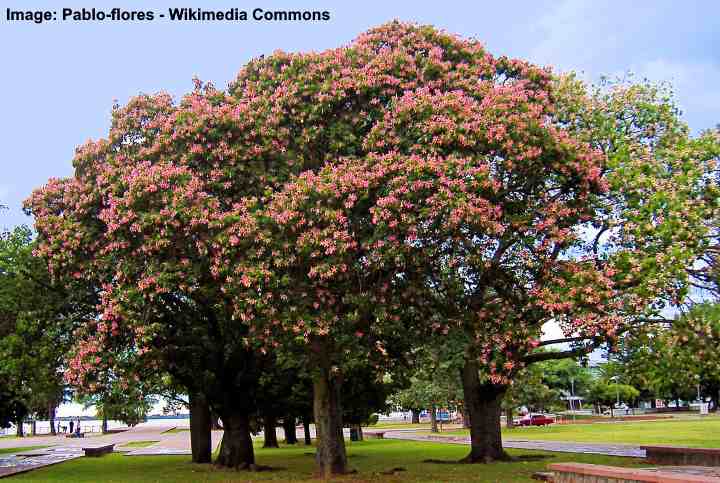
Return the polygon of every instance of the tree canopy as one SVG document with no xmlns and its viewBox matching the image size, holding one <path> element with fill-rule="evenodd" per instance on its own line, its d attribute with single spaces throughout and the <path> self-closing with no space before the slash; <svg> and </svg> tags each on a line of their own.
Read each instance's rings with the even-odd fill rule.
<svg viewBox="0 0 720 483">
<path fill-rule="evenodd" d="M 572 76 L 560 76 L 525 61 L 490 55 L 480 43 L 424 26 L 394 22 L 367 31 L 348 45 L 316 53 L 275 53 L 250 61 L 225 91 L 196 80 L 195 90 L 175 103 L 168 94 L 140 95 L 114 110 L 108 137 L 80 146 L 73 160 L 74 176 L 50 182 L 32 194 L 25 207 L 36 217 L 37 251 L 57 283 L 82 283 L 96 299 L 95 312 L 80 318 L 66 379 L 93 392 L 165 376 L 221 416 L 225 429 L 218 464 L 244 468 L 256 465 L 250 437 L 251 415 L 280 410 L 262 402 L 278 392 L 263 376 L 283 373 L 289 366 L 277 362 L 294 357 L 312 379 L 318 469 L 324 476 L 348 471 L 342 417 L 363 418 L 343 408 L 342 393 L 402 372 L 425 341 L 448 340 L 445 364 L 462 375 L 465 409 L 472 421 L 470 463 L 504 458 L 499 427 L 501 401 L 512 380 L 531 363 L 584 355 L 636 325 L 664 320 L 663 309 L 680 304 L 699 275 L 689 271 L 715 244 L 718 192 L 713 170 L 719 142 L 714 133 L 691 137 L 667 91 L 648 84 L 611 83 L 592 90 Z M 542 326 L 557 323 L 565 337 L 542 341 Z M 379 405 L 384 387 L 379 387 L 367 405 Z M 568 345 L 561 351 L 543 350 L 560 342 Z"/>
</svg>

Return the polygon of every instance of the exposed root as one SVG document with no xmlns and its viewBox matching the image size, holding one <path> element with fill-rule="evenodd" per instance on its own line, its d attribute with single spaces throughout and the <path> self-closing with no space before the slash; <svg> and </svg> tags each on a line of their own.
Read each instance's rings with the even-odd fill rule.
<svg viewBox="0 0 720 483">
<path fill-rule="evenodd" d="M 252 463 L 243 462 L 235 466 L 231 466 L 225 465 L 217 461 L 214 466 L 216 470 L 225 470 L 246 471 L 255 472 L 274 471 L 278 471 L 284 468 L 277 468 L 264 465 L 260 465 Z"/>
<path fill-rule="evenodd" d="M 484 455 L 477 457 L 475 457 L 471 454 L 459 460 L 459 463 L 466 464 L 487 464 L 495 462 L 512 462 L 518 460 L 507 453 L 503 451 L 500 455 Z"/>
<path fill-rule="evenodd" d="M 328 474 L 321 472 L 316 472 L 314 476 L 319 479 L 323 479 L 339 477 L 356 474 L 359 472 L 355 469 L 348 469 L 343 472 L 337 473 L 339 472 L 335 472 Z"/>
<path fill-rule="evenodd" d="M 389 470 L 383 471 L 378 474 L 385 475 L 393 475 L 398 472 L 403 472 L 408 471 L 403 467 L 396 467 Z"/>
</svg>

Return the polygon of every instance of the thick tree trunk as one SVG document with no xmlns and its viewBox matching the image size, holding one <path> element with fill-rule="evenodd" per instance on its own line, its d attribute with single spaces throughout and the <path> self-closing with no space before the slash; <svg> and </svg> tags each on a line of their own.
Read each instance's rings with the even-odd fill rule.
<svg viewBox="0 0 720 483">
<path fill-rule="evenodd" d="M 229 410 L 222 415 L 222 420 L 224 432 L 219 454 L 215 463 L 220 466 L 243 469 L 255 466 L 254 452 L 250 432 L 249 416 L 243 412 L 233 412 Z"/>
<path fill-rule="evenodd" d="M 506 421 L 506 427 L 508 428 L 512 428 L 514 427 L 513 416 L 513 411 L 511 407 L 507 407 L 505 411 Z"/>
<path fill-rule="evenodd" d="M 36 436 L 37 434 L 37 422 L 34 418 L 31 422 L 31 436 Z"/>
<path fill-rule="evenodd" d="M 24 435 L 23 420 L 21 419 L 17 421 L 16 422 L 16 436 L 19 437 L 24 437 Z"/>
<path fill-rule="evenodd" d="M 362 425 L 358 424 L 354 424 L 353 427 L 357 435 L 358 441 L 363 441 L 364 439 L 362 427 Z"/>
<path fill-rule="evenodd" d="M 468 430 L 471 426 L 471 420 L 470 409 L 469 409 L 466 404 L 463 408 L 462 412 L 463 420 L 463 427 Z"/>
<path fill-rule="evenodd" d="M 438 431 L 437 416 L 437 409 L 433 406 L 431 410 L 430 416 L 431 428 L 431 432 L 433 433 L 437 433 Z"/>
<path fill-rule="evenodd" d="M 212 458 L 211 425 L 211 414 L 208 402 L 202 394 L 189 394 L 191 453 L 193 463 L 210 463 Z"/>
<path fill-rule="evenodd" d="M 305 445 L 311 445 L 312 443 L 310 429 L 309 417 L 305 416 L 302 420 L 303 424 L 304 436 L 304 441 Z"/>
<path fill-rule="evenodd" d="M 103 413 L 102 425 L 102 429 L 101 427 L 102 434 L 106 434 L 108 431 L 108 420 L 106 415 L 104 414 Z"/>
<path fill-rule="evenodd" d="M 412 417 L 411 422 L 413 424 L 419 424 L 420 422 L 420 411 L 416 410 L 411 410 Z"/>
<path fill-rule="evenodd" d="M 279 448 L 276 429 L 277 421 L 276 417 L 271 415 L 265 415 L 263 418 L 264 448 Z"/>
<path fill-rule="evenodd" d="M 285 436 L 285 444 L 297 444 L 296 427 L 296 420 L 294 416 L 288 415 L 283 419 L 283 428 Z"/>
<path fill-rule="evenodd" d="M 496 385 L 487 383 L 481 384 L 479 378 L 477 361 L 471 360 L 466 360 L 463 372 L 463 385 L 465 406 L 471 415 L 471 452 L 461 461 L 469 463 L 487 463 L 497 460 L 505 460 L 509 458 L 503 449 L 501 435 L 501 403 L 508 386 Z"/>
<path fill-rule="evenodd" d="M 329 364 L 322 364 L 319 373 L 313 380 L 314 414 L 316 433 L 316 464 L 321 477 L 329 477 L 333 475 L 344 474 L 348 472 L 346 450 L 343 432 L 342 413 L 340 391 L 341 383 L 338 377 L 332 373 Z"/>
<path fill-rule="evenodd" d="M 50 430 L 50 434 L 53 435 L 57 435 L 57 432 L 55 423 L 56 409 L 54 405 L 55 404 L 51 404 L 48 409 L 49 418 Z"/>
<path fill-rule="evenodd" d="M 210 416 L 211 430 L 221 430 L 223 429 L 220 423 L 219 419 L 219 415 L 211 410 L 210 411 Z"/>
</svg>

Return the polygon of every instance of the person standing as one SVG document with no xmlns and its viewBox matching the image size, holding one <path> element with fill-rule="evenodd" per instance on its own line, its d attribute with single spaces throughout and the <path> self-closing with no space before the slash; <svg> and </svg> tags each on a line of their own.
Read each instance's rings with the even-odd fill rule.
<svg viewBox="0 0 720 483">
<path fill-rule="evenodd" d="M 74 431 L 74 421 L 71 419 L 69 423 L 69 427 L 70 433 L 71 435 Z"/>
<path fill-rule="evenodd" d="M 76 434 L 79 436 L 81 432 L 80 429 L 80 418 L 78 417 L 76 421 Z"/>
</svg>

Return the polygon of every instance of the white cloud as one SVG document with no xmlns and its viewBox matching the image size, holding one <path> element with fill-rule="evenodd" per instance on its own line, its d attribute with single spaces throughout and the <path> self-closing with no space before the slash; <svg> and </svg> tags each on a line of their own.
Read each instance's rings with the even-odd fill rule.
<svg viewBox="0 0 720 483">
<path fill-rule="evenodd" d="M 554 66 L 564 70 L 573 69 L 583 69 L 593 64 L 594 59 L 621 48 L 621 39 L 607 15 L 599 14 L 598 10 L 602 10 L 602 4 L 592 0 L 568 0 L 554 4 L 548 12 L 539 18 L 535 24 L 532 34 L 538 41 L 530 51 L 530 59 L 535 62 Z"/>
<path fill-rule="evenodd" d="M 544 324 L 541 329 L 542 334 L 541 336 L 541 340 L 546 340 L 561 339 L 565 337 L 562 330 L 558 324 L 553 321 L 551 321 Z"/>
</svg>

